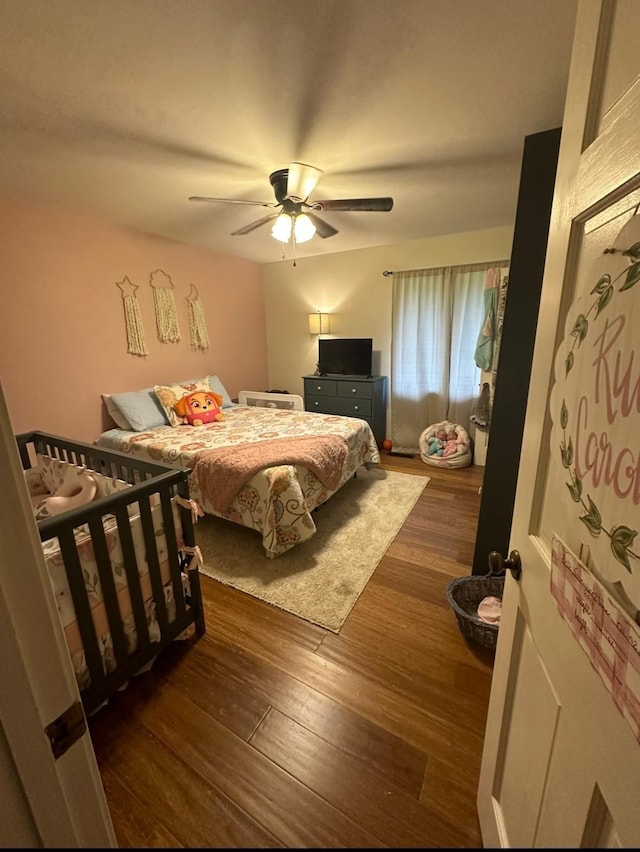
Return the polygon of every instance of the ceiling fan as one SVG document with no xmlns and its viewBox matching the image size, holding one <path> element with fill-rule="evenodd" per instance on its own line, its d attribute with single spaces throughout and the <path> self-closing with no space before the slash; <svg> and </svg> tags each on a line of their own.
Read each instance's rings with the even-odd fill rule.
<svg viewBox="0 0 640 852">
<path fill-rule="evenodd" d="M 247 234 L 263 225 L 273 221 L 272 237 L 286 243 L 293 232 L 295 242 L 299 243 L 308 240 L 315 234 L 322 238 L 327 238 L 337 234 L 338 230 L 317 215 L 317 212 L 350 211 L 372 211 L 389 212 L 393 206 L 393 198 L 388 197 L 322 200 L 310 202 L 309 197 L 313 191 L 323 171 L 307 164 L 293 162 L 286 168 L 276 170 L 268 176 L 275 195 L 275 202 L 270 202 L 197 196 L 188 197 L 190 201 L 198 201 L 255 205 L 274 209 L 275 211 L 233 232 L 232 235 L 242 235 Z"/>
</svg>

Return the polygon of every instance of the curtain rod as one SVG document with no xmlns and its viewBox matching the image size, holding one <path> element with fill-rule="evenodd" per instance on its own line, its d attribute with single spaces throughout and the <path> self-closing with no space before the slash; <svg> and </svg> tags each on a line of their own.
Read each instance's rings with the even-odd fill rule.
<svg viewBox="0 0 640 852">
<path fill-rule="evenodd" d="M 384 270 L 382 274 L 386 277 L 391 276 L 395 274 L 417 272 L 425 272 L 445 268 L 455 268 L 455 269 L 468 271 L 479 270 L 483 268 L 490 268 L 494 266 L 509 266 L 509 259 L 503 259 L 499 260 L 471 264 L 445 267 L 432 267 L 393 271 L 391 270 Z"/>
</svg>

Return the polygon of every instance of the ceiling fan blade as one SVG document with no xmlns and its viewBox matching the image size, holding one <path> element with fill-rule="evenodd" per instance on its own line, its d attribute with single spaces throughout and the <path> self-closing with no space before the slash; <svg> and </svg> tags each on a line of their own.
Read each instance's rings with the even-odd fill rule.
<svg viewBox="0 0 640 852">
<path fill-rule="evenodd" d="M 286 195 L 290 198 L 305 201 L 313 191 L 319 179 L 324 172 L 318 168 L 302 163 L 294 162 L 289 165 L 288 170 Z"/>
<path fill-rule="evenodd" d="M 377 198 L 341 199 L 316 201 L 311 205 L 313 209 L 323 211 L 372 211 L 387 212 L 391 210 L 393 206 L 393 198 L 389 197 L 381 197 Z"/>
<path fill-rule="evenodd" d="M 328 238 L 339 232 L 336 229 L 328 223 L 313 213 L 309 212 L 305 215 L 307 215 L 314 225 L 316 229 L 316 235 L 322 238 Z"/>
<path fill-rule="evenodd" d="M 250 200 L 231 199 L 211 197 L 192 196 L 187 200 L 194 201 L 209 202 L 228 203 L 252 205 L 257 206 L 272 207 L 279 206 L 272 202 L 262 202 Z"/>
<path fill-rule="evenodd" d="M 277 218 L 280 213 L 278 212 L 274 212 L 233 232 L 231 235 L 244 235 Z"/>
</svg>

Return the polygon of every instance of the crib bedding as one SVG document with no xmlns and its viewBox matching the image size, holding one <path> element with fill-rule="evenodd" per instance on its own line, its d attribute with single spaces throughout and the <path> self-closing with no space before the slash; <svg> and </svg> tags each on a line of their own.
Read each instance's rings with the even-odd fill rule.
<svg viewBox="0 0 640 852">
<path fill-rule="evenodd" d="M 172 468 L 36 430 L 16 436 L 26 484 L 41 541 L 46 573 L 50 582 L 86 714 L 96 712 L 136 674 L 147 670 L 164 647 L 177 639 L 193 639 L 204 634 L 205 624 L 199 578 L 199 553 L 194 536 L 194 505 L 188 491 L 188 470 Z"/>
<path fill-rule="evenodd" d="M 270 559 L 309 539 L 317 531 L 312 512 L 347 482 L 362 464 L 371 467 L 379 462 L 380 455 L 372 430 L 366 421 L 351 417 L 292 410 L 237 405 L 224 410 L 225 420 L 200 426 L 158 426 L 141 433 L 112 429 L 101 434 L 95 443 L 99 446 L 178 468 L 190 468 L 189 488 L 191 496 L 204 511 L 258 531 L 266 554 Z"/>
<path fill-rule="evenodd" d="M 90 685 L 90 677 L 59 539 L 54 537 L 42 542 L 43 554 L 79 687 L 84 690 Z M 105 671 L 114 672 L 117 666 L 103 590 L 89 524 L 83 523 L 73 528 L 73 535 Z M 25 471 L 25 477 L 36 521 L 48 518 L 46 501 L 59 487 L 78 479 L 86 469 L 37 453 L 35 467 Z M 138 642 L 128 580 L 124 565 L 124 555 L 116 518 L 112 513 L 102 515 L 102 525 L 128 650 L 130 654 L 138 647 Z M 150 576 L 139 505 L 131 502 L 127 507 L 131 534 L 150 642 L 160 641 L 160 632 Z M 151 494 L 149 500 L 164 599 L 169 623 L 174 620 L 176 611 L 169 565 L 169 552 L 163 525 L 162 508 L 158 494 Z M 96 498 L 107 497 L 130 488 L 130 484 L 122 480 L 91 471 L 97 486 Z M 180 513 L 176 502 L 171 503 L 178 550 L 185 549 Z"/>
</svg>

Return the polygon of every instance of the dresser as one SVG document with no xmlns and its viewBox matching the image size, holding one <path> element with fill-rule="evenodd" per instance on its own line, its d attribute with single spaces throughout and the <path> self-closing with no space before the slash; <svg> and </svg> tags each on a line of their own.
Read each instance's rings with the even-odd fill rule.
<svg viewBox="0 0 640 852">
<path fill-rule="evenodd" d="M 387 376 L 360 377 L 332 375 L 328 376 L 309 375 L 303 377 L 305 410 L 323 413 L 358 417 L 368 422 L 371 427 L 379 448 L 386 436 Z"/>
</svg>

